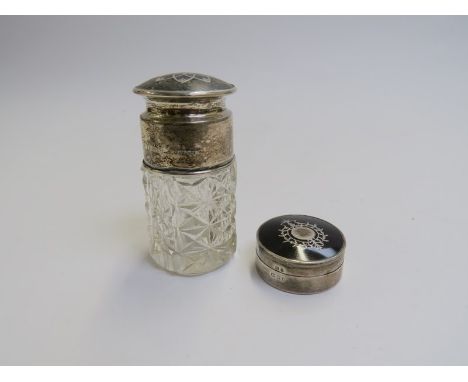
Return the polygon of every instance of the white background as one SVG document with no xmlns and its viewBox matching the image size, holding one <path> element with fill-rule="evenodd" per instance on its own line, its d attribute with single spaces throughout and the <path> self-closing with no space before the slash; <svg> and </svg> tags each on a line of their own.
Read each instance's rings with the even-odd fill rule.
<svg viewBox="0 0 468 382">
<path fill-rule="evenodd" d="M 468 113 L 467 109 L 468 61 L 468 18 L 459 17 L 268 17 L 1 18 L 0 23 L 0 259 L 0 364 L 468 364 L 468 255 L 465 244 L 468 230 Z M 239 90 L 226 101 L 234 114 L 236 155 L 238 163 L 238 251 L 230 264 L 208 275 L 191 278 L 172 276 L 155 268 L 147 257 L 148 245 L 140 167 L 142 155 L 137 115 L 145 109 L 143 99 L 131 93 L 132 87 L 153 76 L 176 71 L 194 71 L 210 74 L 236 84 Z M 319 295 L 299 296 L 279 292 L 261 281 L 254 270 L 256 228 L 265 220 L 284 213 L 306 213 L 331 221 L 345 233 L 348 243 L 343 279 L 336 287 Z"/>
</svg>

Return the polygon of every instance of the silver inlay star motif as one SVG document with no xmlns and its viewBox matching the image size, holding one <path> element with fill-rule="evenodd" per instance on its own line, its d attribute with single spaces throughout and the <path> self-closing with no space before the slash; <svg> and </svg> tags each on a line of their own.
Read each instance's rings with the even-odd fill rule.
<svg viewBox="0 0 468 382">
<path fill-rule="evenodd" d="M 279 237 L 283 238 L 283 241 L 289 243 L 294 247 L 298 247 L 322 249 L 327 241 L 328 243 L 327 237 L 328 235 L 324 233 L 323 229 L 314 224 L 299 222 L 295 220 L 284 220 L 279 229 Z"/>
</svg>

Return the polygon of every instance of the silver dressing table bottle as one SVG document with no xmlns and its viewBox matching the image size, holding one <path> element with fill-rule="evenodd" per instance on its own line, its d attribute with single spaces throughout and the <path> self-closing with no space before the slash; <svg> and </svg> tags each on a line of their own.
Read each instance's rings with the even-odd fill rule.
<svg viewBox="0 0 468 382">
<path fill-rule="evenodd" d="M 147 110 L 140 115 L 144 157 L 142 168 L 151 246 L 151 256 L 161 268 L 181 275 L 194 275 L 206 273 L 220 267 L 230 259 L 236 248 L 235 208 L 236 168 L 233 150 L 232 125 L 231 112 L 225 107 L 224 96 L 235 91 L 235 86 L 213 77 L 201 74 L 184 72 L 165 75 L 151 79 L 134 88 L 134 92 L 145 97 Z"/>
</svg>

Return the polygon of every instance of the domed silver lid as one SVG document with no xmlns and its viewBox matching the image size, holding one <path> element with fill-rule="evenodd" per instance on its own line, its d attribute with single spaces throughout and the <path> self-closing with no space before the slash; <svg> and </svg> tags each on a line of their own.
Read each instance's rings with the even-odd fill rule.
<svg viewBox="0 0 468 382">
<path fill-rule="evenodd" d="M 228 94 L 233 93 L 236 89 L 234 85 L 214 77 L 199 73 L 185 72 L 180 72 L 159 76 L 151 79 L 135 87 L 133 92 L 148 97 L 172 97 L 176 98 L 187 97 L 219 97 Z"/>
</svg>

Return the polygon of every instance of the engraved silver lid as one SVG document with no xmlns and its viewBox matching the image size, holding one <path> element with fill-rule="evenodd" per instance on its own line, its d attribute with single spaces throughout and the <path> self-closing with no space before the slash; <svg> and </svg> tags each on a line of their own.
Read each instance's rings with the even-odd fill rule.
<svg viewBox="0 0 468 382">
<path fill-rule="evenodd" d="M 327 289 L 338 282 L 341 274 L 346 243 L 344 236 L 340 230 L 329 222 L 318 218 L 305 215 L 283 215 L 269 220 L 262 224 L 257 231 L 257 269 L 261 277 L 272 286 L 285 291 L 295 293 L 313 293 Z"/>
<path fill-rule="evenodd" d="M 133 92 L 148 97 L 169 97 L 173 98 L 182 97 L 220 97 L 227 94 L 233 93 L 236 89 L 234 85 L 214 77 L 199 73 L 185 72 L 180 72 L 160 76 L 153 78 L 135 87 Z"/>
</svg>

